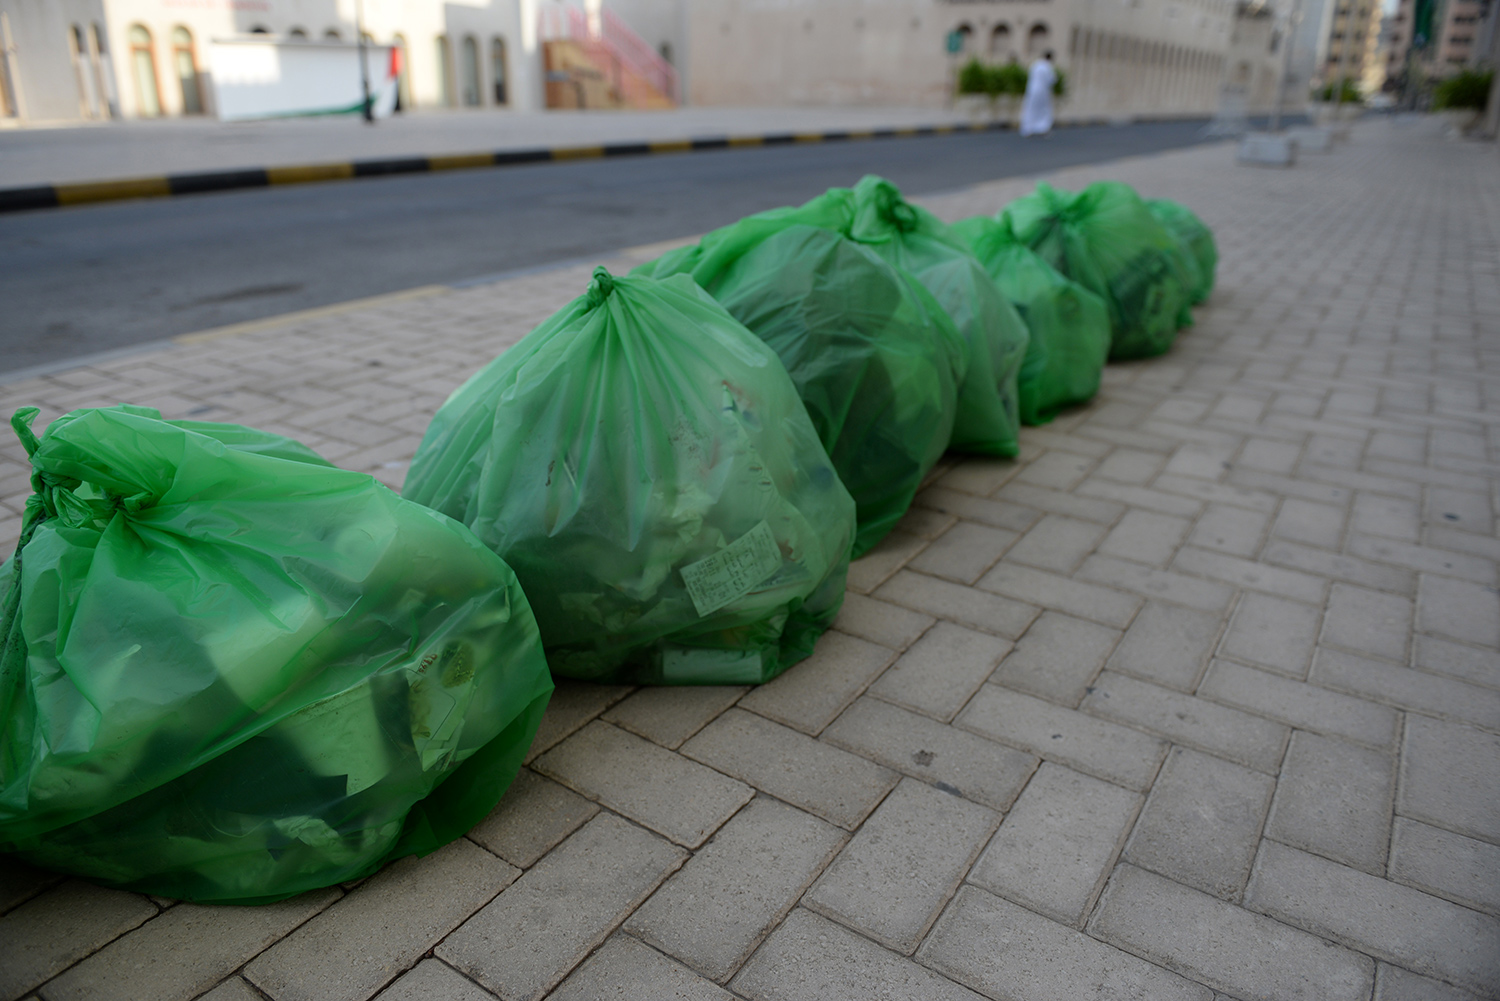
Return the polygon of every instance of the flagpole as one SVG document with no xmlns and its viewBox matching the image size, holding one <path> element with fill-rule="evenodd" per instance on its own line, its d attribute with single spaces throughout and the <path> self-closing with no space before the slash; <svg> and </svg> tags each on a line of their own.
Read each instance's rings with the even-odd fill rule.
<svg viewBox="0 0 1500 1001">
<path fill-rule="evenodd" d="M 366 123 L 373 124 L 374 120 L 366 54 L 366 46 L 362 12 L 362 0 L 355 0 L 355 12 L 356 30 L 363 99 L 362 104 L 362 116 Z"/>
</svg>

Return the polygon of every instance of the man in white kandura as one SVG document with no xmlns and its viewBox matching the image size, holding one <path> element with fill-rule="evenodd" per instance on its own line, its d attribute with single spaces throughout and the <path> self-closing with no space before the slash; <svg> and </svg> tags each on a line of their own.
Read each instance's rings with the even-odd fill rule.
<svg viewBox="0 0 1500 1001">
<path fill-rule="evenodd" d="M 1052 64 L 1053 52 L 1049 50 L 1030 66 L 1027 85 L 1022 105 L 1019 131 L 1022 136 L 1043 135 L 1049 132 L 1053 125 L 1053 88 L 1057 80 L 1057 74 Z"/>
</svg>

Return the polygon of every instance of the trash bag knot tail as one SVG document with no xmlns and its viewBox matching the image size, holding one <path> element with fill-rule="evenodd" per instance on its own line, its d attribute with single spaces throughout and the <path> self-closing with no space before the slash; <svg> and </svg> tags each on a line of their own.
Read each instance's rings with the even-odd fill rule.
<svg viewBox="0 0 1500 1001">
<path fill-rule="evenodd" d="M 910 232 L 916 229 L 918 224 L 918 215 L 915 209 L 905 201 L 899 189 L 888 181 L 882 181 L 875 189 L 875 198 L 877 211 L 880 217 L 901 232 Z"/>
<path fill-rule="evenodd" d="M 592 309 L 597 308 L 608 298 L 615 286 L 615 279 L 605 267 L 599 266 L 593 271 L 593 279 L 590 284 L 587 291 L 588 308 Z"/>
</svg>

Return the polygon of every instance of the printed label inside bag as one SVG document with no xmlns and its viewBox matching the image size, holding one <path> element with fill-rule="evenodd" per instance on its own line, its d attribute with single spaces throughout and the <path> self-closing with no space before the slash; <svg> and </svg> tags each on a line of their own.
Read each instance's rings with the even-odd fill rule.
<svg viewBox="0 0 1500 1001">
<path fill-rule="evenodd" d="M 780 549 L 767 522 L 763 520 L 752 529 L 717 553 L 681 568 L 684 583 L 700 617 L 708 615 L 733 602 L 754 588 L 779 569 L 783 560 Z"/>
</svg>

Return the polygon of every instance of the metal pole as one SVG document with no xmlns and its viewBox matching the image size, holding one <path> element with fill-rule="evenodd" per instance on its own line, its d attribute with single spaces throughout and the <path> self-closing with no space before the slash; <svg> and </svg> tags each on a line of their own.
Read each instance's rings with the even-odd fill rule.
<svg viewBox="0 0 1500 1001">
<path fill-rule="evenodd" d="M 362 12 L 362 0 L 355 0 L 356 16 L 356 30 L 363 99 L 362 104 L 362 115 L 365 122 L 372 125 L 374 121 L 366 55 L 366 46 Z"/>
</svg>

